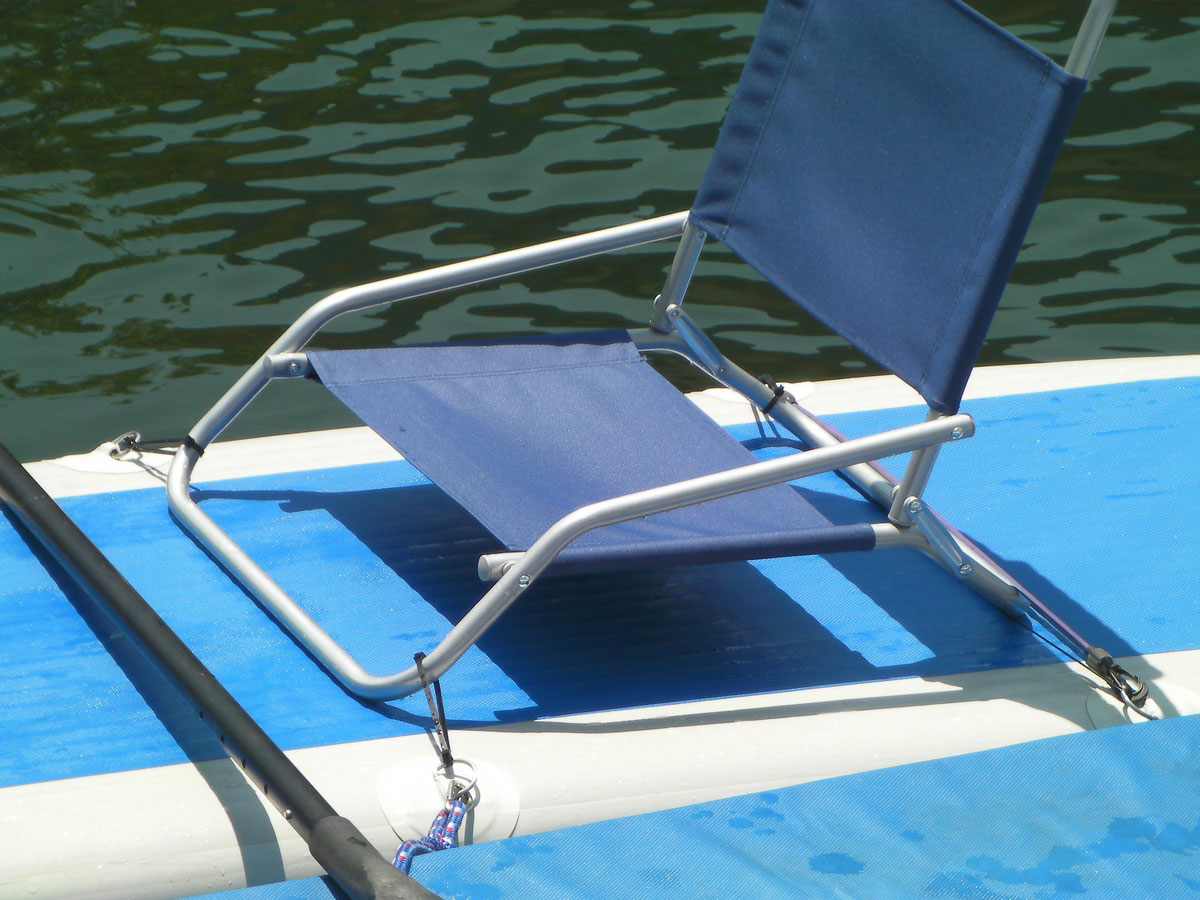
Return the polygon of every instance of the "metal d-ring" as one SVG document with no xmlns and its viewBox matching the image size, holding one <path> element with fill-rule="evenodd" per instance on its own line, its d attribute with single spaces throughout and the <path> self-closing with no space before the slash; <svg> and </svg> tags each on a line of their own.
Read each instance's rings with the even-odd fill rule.
<svg viewBox="0 0 1200 900">
<path fill-rule="evenodd" d="M 445 778 L 449 783 L 447 791 L 446 802 L 447 806 L 462 798 L 466 798 L 468 810 L 474 807 L 477 801 L 471 797 L 471 793 L 477 786 L 479 778 L 478 768 L 468 759 L 455 758 L 448 764 L 439 765 L 434 771 L 435 784 L 439 777 Z M 464 786 L 458 776 L 450 776 L 449 771 L 459 765 L 465 766 L 472 772 L 469 779 Z"/>
</svg>

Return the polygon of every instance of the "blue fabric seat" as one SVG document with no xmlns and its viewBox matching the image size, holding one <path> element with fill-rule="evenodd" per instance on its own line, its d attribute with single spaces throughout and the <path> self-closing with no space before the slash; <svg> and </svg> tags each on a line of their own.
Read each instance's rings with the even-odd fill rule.
<svg viewBox="0 0 1200 900">
<path fill-rule="evenodd" d="M 308 353 L 322 383 L 427 476 L 471 512 L 509 551 L 525 550 L 557 520 L 584 504 L 756 462 L 755 458 L 653 370 L 622 331 L 613 331 L 507 342 Z M 872 549 L 875 535 L 867 524 L 834 526 L 791 486 L 779 485 L 596 529 L 568 546 L 555 563 L 557 572 Z"/>
</svg>

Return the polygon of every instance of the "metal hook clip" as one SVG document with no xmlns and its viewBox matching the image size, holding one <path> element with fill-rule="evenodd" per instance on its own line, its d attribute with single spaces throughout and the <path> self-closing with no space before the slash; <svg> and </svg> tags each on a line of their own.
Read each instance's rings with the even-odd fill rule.
<svg viewBox="0 0 1200 900">
<path fill-rule="evenodd" d="M 142 437 L 139 431 L 129 431 L 118 436 L 110 442 L 113 446 L 109 453 L 112 458 L 119 460 L 123 459 L 131 453 L 137 450 L 142 441 Z"/>
<path fill-rule="evenodd" d="M 1112 656 L 1101 648 L 1089 647 L 1084 664 L 1106 683 L 1120 702 L 1130 711 L 1147 719 L 1153 720 L 1159 718 L 1152 711 L 1145 709 L 1149 696 L 1149 687 L 1142 679 L 1116 664 Z"/>
<path fill-rule="evenodd" d="M 434 772 L 435 783 L 441 778 L 446 779 L 448 783 L 446 791 L 446 807 L 448 808 L 457 801 L 465 799 L 468 810 L 474 807 L 478 801 L 477 795 L 473 794 L 478 783 L 478 770 L 472 762 L 466 759 L 456 758 L 448 764 L 439 765 Z M 458 766 L 463 766 L 470 770 L 470 774 L 465 783 L 453 770 Z"/>
<path fill-rule="evenodd" d="M 1145 707 L 1149 698 L 1149 688 L 1142 679 L 1119 666 L 1112 666 L 1113 676 L 1112 685 L 1124 706 L 1132 712 L 1149 720 L 1160 718 Z"/>
</svg>

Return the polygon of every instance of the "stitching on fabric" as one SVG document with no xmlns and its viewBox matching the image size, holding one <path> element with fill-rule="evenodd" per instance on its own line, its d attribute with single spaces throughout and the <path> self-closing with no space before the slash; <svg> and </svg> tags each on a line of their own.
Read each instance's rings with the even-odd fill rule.
<svg viewBox="0 0 1200 900">
<path fill-rule="evenodd" d="M 639 358 L 538 366 L 534 367 L 516 368 L 433 374 L 424 373 L 409 376 L 383 377 L 350 381 L 333 381 L 336 385 L 355 384 L 380 384 L 435 380 L 457 380 L 480 377 L 495 376 L 499 377 L 519 374 L 590 368 L 605 368 L 616 365 L 645 364 L 645 359 Z"/>
<path fill-rule="evenodd" d="M 1003 42 L 1026 57 L 1036 61 L 1041 64 L 1049 63 L 1053 69 L 1059 69 L 1064 74 L 1068 74 L 1061 67 L 1047 56 L 1003 27 L 998 25 L 987 17 L 959 0 L 955 0 L 950 5 L 958 14 L 978 26 L 983 26 L 994 38 Z"/>
<path fill-rule="evenodd" d="M 981 226 L 974 248 L 964 264 L 957 284 L 952 294 L 952 300 L 941 323 L 934 341 L 933 351 L 927 359 L 919 380 L 921 385 L 925 384 L 933 358 L 939 353 L 950 320 L 960 304 L 963 286 L 972 267 L 978 256 L 986 235 L 999 210 L 999 199 L 1010 186 L 1018 154 L 1013 154 L 1009 161 L 1008 168 L 991 202 L 992 213 Z M 1017 142 L 1017 146 L 1022 146 L 1028 133 L 1048 79 L 1048 60 L 1042 65 L 1041 78 Z"/>
<path fill-rule="evenodd" d="M 788 50 L 782 75 L 778 80 L 765 117 L 749 159 L 743 170 L 743 174 L 729 212 L 729 222 L 724 226 L 720 239 L 724 240 L 732 226 L 735 216 L 750 175 L 753 170 L 768 128 L 770 124 L 781 93 L 789 78 L 796 50 L 802 41 L 813 9 L 819 0 L 810 0 L 802 22 L 792 43 Z"/>
</svg>

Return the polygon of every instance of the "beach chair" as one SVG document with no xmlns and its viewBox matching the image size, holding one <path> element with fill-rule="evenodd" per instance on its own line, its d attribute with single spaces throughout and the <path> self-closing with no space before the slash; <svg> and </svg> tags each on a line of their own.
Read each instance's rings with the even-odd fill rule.
<svg viewBox="0 0 1200 900">
<path fill-rule="evenodd" d="M 1145 687 L 1073 630 L 929 508 L 922 496 L 941 445 L 973 434 L 973 421 L 958 412 L 959 402 L 1112 11 L 1113 2 L 1092 2 L 1065 70 L 956 0 L 771 0 L 691 210 L 338 291 L 305 312 L 193 429 L 172 466 L 167 489 L 175 515 L 351 692 L 375 699 L 403 697 L 445 672 L 542 573 L 685 564 L 905 546 L 923 551 L 1005 610 L 1039 619 L 1128 702 L 1141 703 Z M 389 675 L 369 675 L 228 537 L 188 495 L 190 472 L 205 448 L 271 378 L 314 376 L 494 535 L 498 549 L 479 558 L 479 575 L 496 582 L 421 663 Z M 671 237 L 680 240 L 648 328 L 445 345 L 319 352 L 302 350 L 322 326 L 340 314 Z M 724 357 L 683 308 L 685 292 L 706 237 L 723 242 L 797 304 L 922 394 L 930 409 L 924 422 L 850 441 L 804 410 L 779 385 L 755 377 Z M 810 449 L 760 462 L 648 366 L 644 353 L 675 352 L 748 399 Z M 837 469 L 887 512 L 880 521 L 834 525 L 787 482 Z M 903 452 L 912 454 L 900 480 L 877 461 Z"/>
</svg>

